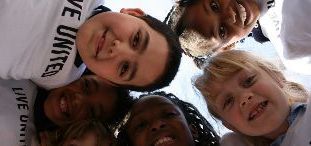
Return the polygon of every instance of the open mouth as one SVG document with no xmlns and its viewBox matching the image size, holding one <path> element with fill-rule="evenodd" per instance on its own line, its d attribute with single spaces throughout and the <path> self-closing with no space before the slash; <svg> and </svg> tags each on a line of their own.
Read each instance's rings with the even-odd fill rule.
<svg viewBox="0 0 311 146">
<path fill-rule="evenodd" d="M 98 45 L 97 45 L 95 57 L 97 57 L 100 52 L 102 49 L 105 43 L 106 35 L 108 31 L 108 29 L 106 29 L 102 34 L 98 41 Z"/>
<path fill-rule="evenodd" d="M 248 120 L 251 121 L 257 119 L 261 114 L 262 116 L 262 114 L 266 108 L 268 104 L 268 103 L 267 99 L 266 101 L 260 102 L 249 114 Z"/>
<path fill-rule="evenodd" d="M 168 136 L 164 136 L 166 137 L 162 137 L 158 139 L 154 142 L 153 146 L 163 146 L 168 145 L 174 143 L 175 139 L 175 138 Z"/>
<path fill-rule="evenodd" d="M 245 26 L 247 23 L 248 25 L 247 20 L 247 14 L 245 6 L 243 6 L 242 2 L 239 0 L 237 0 L 237 5 L 238 3 L 237 9 L 239 13 L 239 17 L 241 21 L 243 26 Z"/>
<path fill-rule="evenodd" d="M 68 105 L 67 98 L 64 96 L 63 95 L 60 99 L 60 105 L 59 105 L 61 113 L 64 115 L 65 115 L 65 117 L 69 118 L 70 116 L 69 103 Z"/>
</svg>

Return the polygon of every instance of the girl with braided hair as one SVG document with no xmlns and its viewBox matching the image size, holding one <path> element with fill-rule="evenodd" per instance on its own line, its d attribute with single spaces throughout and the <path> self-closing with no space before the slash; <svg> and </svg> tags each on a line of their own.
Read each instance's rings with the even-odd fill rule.
<svg viewBox="0 0 311 146">
<path fill-rule="evenodd" d="M 164 92 L 155 92 L 147 95 L 142 95 L 133 106 L 129 115 L 127 122 L 120 128 L 120 132 L 118 135 L 118 140 L 120 145 L 139 146 L 168 144 L 178 146 L 215 146 L 219 145 L 218 141 L 219 137 L 209 123 L 192 104 L 182 101 L 172 94 L 167 94 Z"/>
</svg>

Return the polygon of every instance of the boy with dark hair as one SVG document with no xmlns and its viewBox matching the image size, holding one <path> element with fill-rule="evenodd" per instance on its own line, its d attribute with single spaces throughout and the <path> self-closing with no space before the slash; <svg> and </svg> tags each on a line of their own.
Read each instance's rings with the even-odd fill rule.
<svg viewBox="0 0 311 146">
<path fill-rule="evenodd" d="M 308 20 L 306 19 L 311 12 L 310 8 L 311 4 L 310 0 L 224 0 L 179 0 L 170 14 L 170 18 L 166 20 L 171 27 L 172 27 L 183 40 L 181 42 L 185 41 L 190 46 L 189 42 L 197 41 L 191 47 L 185 47 L 189 49 L 193 56 L 201 56 L 220 51 L 247 36 L 254 27 L 257 21 L 259 22 L 263 34 L 274 46 L 282 61 L 286 68 L 292 71 L 307 75 L 306 78 L 310 79 L 311 72 L 310 67 L 311 51 L 310 46 L 311 34 L 311 27 Z M 195 37 L 201 38 L 200 40 L 193 38 Z"/>
<path fill-rule="evenodd" d="M 119 13 L 110 12 L 98 13 L 94 16 L 88 19 L 94 9 L 101 2 L 95 1 L 85 1 L 59 0 L 59 2 L 53 1 L 30 2 L 10 1 L 2 2 L 3 12 L 0 18 L 2 36 L 0 40 L 0 48 L 2 52 L 1 59 L 0 78 L 5 79 L 30 79 L 40 86 L 49 89 L 59 87 L 68 84 L 81 76 L 86 68 L 115 85 L 123 86 L 138 90 L 151 90 L 161 88 L 169 84 L 177 72 L 181 57 L 180 46 L 177 38 L 172 31 L 159 21 L 153 19 L 136 9 L 128 10 L 124 10 Z M 20 10 L 18 12 L 12 11 L 17 9 Z M 12 43 L 13 40 L 19 43 Z M 85 66 L 82 61 L 87 65 Z M 135 17 L 129 15 L 135 15 Z"/>
</svg>

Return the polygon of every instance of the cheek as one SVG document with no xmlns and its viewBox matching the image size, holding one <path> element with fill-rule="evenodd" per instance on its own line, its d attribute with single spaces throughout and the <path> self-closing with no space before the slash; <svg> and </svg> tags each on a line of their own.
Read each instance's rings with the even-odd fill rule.
<svg viewBox="0 0 311 146">
<path fill-rule="evenodd" d="M 145 140 L 146 140 L 145 133 L 143 132 L 141 132 L 137 134 L 130 134 L 130 140 L 134 146 L 142 146 L 146 145 Z"/>
</svg>

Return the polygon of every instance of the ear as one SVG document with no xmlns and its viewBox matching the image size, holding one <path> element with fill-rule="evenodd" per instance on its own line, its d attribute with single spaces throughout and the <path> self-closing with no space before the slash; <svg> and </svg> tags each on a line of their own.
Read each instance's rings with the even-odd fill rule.
<svg viewBox="0 0 311 146">
<path fill-rule="evenodd" d="M 190 130 L 194 139 L 198 139 L 199 137 L 198 129 L 192 124 L 190 125 L 189 126 Z"/>
<path fill-rule="evenodd" d="M 239 132 L 236 128 L 229 123 L 225 121 L 222 121 L 222 124 L 227 128 L 235 132 Z"/>
<path fill-rule="evenodd" d="M 120 11 L 120 13 L 128 14 L 134 16 L 141 16 L 145 15 L 145 12 L 138 8 L 122 8 Z"/>
</svg>

